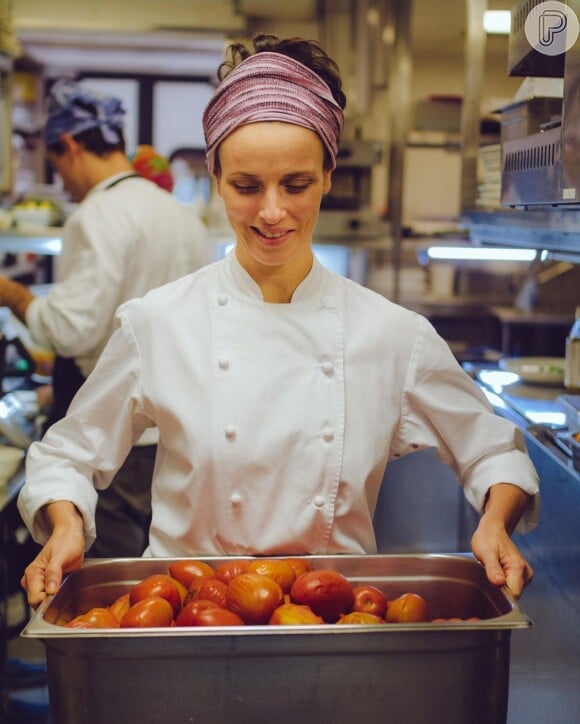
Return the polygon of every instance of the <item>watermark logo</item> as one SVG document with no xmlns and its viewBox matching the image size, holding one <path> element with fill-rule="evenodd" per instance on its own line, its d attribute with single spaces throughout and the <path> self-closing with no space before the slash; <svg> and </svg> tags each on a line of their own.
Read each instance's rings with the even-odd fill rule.
<svg viewBox="0 0 580 724">
<path fill-rule="evenodd" d="M 577 40 L 580 30 L 580 23 L 574 11 L 564 3 L 552 0 L 541 3 L 534 7 L 527 16 L 524 27 L 526 37 L 531 46 L 540 53 L 551 56 L 559 55 L 569 50 Z"/>
</svg>

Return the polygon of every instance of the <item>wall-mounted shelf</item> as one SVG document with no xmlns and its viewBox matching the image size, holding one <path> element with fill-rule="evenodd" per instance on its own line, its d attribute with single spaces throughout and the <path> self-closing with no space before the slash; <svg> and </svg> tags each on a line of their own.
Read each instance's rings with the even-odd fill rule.
<svg viewBox="0 0 580 724">
<path fill-rule="evenodd" d="M 462 212 L 462 222 L 468 229 L 471 241 L 475 243 L 500 245 L 519 246 L 547 251 L 550 259 L 580 263 L 580 207 L 564 208 L 540 207 L 542 208 L 528 208 L 524 211 L 519 209 L 511 210 L 486 211 L 468 210 Z"/>
</svg>

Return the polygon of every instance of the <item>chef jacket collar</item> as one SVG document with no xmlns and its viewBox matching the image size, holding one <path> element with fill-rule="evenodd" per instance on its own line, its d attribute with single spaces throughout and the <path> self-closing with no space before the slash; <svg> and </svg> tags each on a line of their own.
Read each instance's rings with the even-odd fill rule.
<svg viewBox="0 0 580 724">
<path fill-rule="evenodd" d="M 292 297 L 291 304 L 320 300 L 324 295 L 324 268 L 314 254 L 313 264 L 308 274 L 296 289 Z M 258 300 L 263 301 L 262 293 L 259 286 L 238 261 L 234 248 L 226 256 L 226 269 L 237 289 Z"/>
</svg>

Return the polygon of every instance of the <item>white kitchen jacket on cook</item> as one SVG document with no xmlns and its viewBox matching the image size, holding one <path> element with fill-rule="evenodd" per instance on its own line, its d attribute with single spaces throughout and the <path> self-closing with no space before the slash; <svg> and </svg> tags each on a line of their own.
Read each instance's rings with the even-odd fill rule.
<svg viewBox="0 0 580 724">
<path fill-rule="evenodd" d="M 53 350 L 62 357 L 74 358 L 85 377 L 89 375 L 112 331 L 115 311 L 121 303 L 144 294 L 150 290 L 194 271 L 207 262 L 207 232 L 193 211 L 183 206 L 174 198 L 151 181 L 126 174 L 113 175 L 94 187 L 67 220 L 63 229 L 63 249 L 58 268 L 57 282 L 46 296 L 37 297 L 26 310 L 26 323 L 35 342 L 42 347 Z"/>
<path fill-rule="evenodd" d="M 75 399 L 66 418 L 52 427 L 42 441 L 32 445 L 28 454 L 26 482 L 19 499 L 20 511 L 37 541 L 44 542 L 47 532 L 38 511 L 47 501 L 72 500 L 84 517 L 88 547 L 93 539 L 96 495 L 90 473 L 95 467 L 94 486 L 106 487 L 134 441 L 147 426 L 158 426 L 160 436 L 152 492 L 153 515 L 148 553 L 155 556 L 353 553 L 376 552 L 372 518 L 386 462 L 421 448 L 435 447 L 441 460 L 454 467 L 470 502 L 480 510 L 490 484 L 508 481 L 535 495 L 538 491 L 537 476 L 525 450 L 522 434 L 512 423 L 493 414 L 480 390 L 455 361 L 448 347 L 425 319 L 348 280 L 328 272 L 317 261 L 288 304 L 264 304 L 259 288 L 231 253 L 226 259 L 120 307 L 117 328 L 91 376 Z M 532 506 L 523 527 L 534 525 L 535 510 Z"/>
</svg>

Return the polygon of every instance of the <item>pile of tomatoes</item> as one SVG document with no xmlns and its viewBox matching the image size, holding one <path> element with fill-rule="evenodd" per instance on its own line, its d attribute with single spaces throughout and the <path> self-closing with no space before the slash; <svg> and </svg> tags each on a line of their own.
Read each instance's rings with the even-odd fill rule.
<svg viewBox="0 0 580 724">
<path fill-rule="evenodd" d="M 185 559 L 170 563 L 167 573 L 158 573 L 145 578 L 106 607 L 94 607 L 63 624 L 73 628 L 129 628 L 211 626 L 334 624 L 367 624 L 424 622 L 429 620 L 426 600 L 416 593 L 405 593 L 390 601 L 379 588 L 369 584 L 353 585 L 344 575 L 333 569 L 314 569 L 308 559 L 298 558 L 256 559 L 231 559 L 214 567 L 201 560 Z"/>
</svg>

